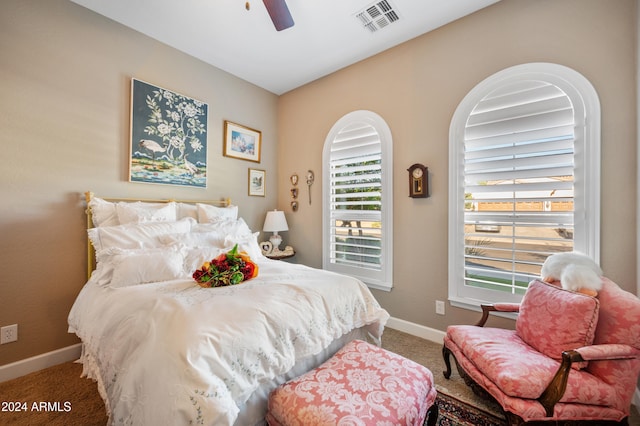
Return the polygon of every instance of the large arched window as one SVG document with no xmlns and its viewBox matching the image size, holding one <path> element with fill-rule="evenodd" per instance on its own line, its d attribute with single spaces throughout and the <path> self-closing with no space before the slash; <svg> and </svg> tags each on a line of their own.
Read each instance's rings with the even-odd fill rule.
<svg viewBox="0 0 640 426">
<path fill-rule="evenodd" d="M 583 76 L 571 69 L 556 64 L 537 63 L 516 66 L 497 73 L 479 84 L 460 103 L 451 121 L 449 145 L 450 153 L 449 298 L 453 304 L 477 305 L 484 301 L 519 301 L 531 280 L 539 276 L 541 265 L 549 254 L 566 251 L 579 251 L 599 262 L 600 182 L 600 109 L 598 97 L 592 86 Z"/>
<path fill-rule="evenodd" d="M 390 129 L 380 116 L 370 111 L 356 111 L 346 115 L 336 122 L 326 137 L 323 152 L 323 268 L 360 278 L 372 288 L 391 290 L 393 274 L 392 243 L 393 216 L 392 173 L 392 141 Z"/>
</svg>

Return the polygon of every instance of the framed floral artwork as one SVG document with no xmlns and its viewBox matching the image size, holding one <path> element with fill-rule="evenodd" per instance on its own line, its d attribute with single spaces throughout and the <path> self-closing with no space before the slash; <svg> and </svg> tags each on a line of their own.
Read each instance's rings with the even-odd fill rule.
<svg viewBox="0 0 640 426">
<path fill-rule="evenodd" d="M 248 171 L 248 196 L 260 196 L 264 197 L 266 194 L 266 171 L 262 170 L 249 168 Z"/>
<path fill-rule="evenodd" d="M 224 121 L 224 134 L 223 155 L 226 156 L 256 162 L 261 162 L 261 132 L 229 121 Z"/>
<path fill-rule="evenodd" d="M 207 121 L 208 107 L 206 103 L 132 78 L 131 99 L 130 182 L 139 182 L 178 185 L 205 188 L 207 179 Z"/>
</svg>

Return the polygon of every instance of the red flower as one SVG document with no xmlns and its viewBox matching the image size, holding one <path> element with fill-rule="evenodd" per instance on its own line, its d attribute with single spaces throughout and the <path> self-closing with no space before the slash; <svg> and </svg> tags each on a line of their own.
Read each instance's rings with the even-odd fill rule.
<svg viewBox="0 0 640 426">
<path fill-rule="evenodd" d="M 230 265 L 228 264 L 226 254 L 222 254 L 211 261 L 211 265 L 215 266 L 220 272 L 228 270 Z"/>
<path fill-rule="evenodd" d="M 256 275 L 257 275 L 257 267 L 254 263 L 250 262 L 252 263 L 246 263 L 244 267 L 241 270 L 244 276 L 244 280 L 248 280 L 252 278 Z"/>
<path fill-rule="evenodd" d="M 192 275 L 193 279 L 202 287 L 214 287 L 234 285 L 250 279 L 258 275 L 258 267 L 245 252 L 238 253 L 236 244 L 233 249 L 216 257 L 209 262 L 205 262 L 200 269 L 196 270 Z"/>
</svg>

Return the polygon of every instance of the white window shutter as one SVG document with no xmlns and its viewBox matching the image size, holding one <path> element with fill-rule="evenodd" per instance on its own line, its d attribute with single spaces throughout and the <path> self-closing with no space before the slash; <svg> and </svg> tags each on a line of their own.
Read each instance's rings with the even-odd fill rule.
<svg viewBox="0 0 640 426">
<path fill-rule="evenodd" d="M 384 171 L 391 164 L 390 153 L 390 132 L 380 117 L 364 110 L 346 115 L 336 123 L 327 138 L 323 155 L 324 170 L 323 201 L 323 268 L 358 277 L 373 287 L 387 290 L 391 288 L 392 267 L 391 228 L 391 173 Z"/>
<path fill-rule="evenodd" d="M 509 85 L 491 93 L 481 100 L 472 111 L 465 127 L 464 150 L 465 233 L 465 281 L 467 286 L 489 287 L 512 293 L 523 293 L 530 281 L 539 275 L 541 261 L 554 251 L 573 251 L 574 179 L 574 124 L 572 104 L 566 93 L 551 84 L 539 81 L 521 81 Z"/>
<path fill-rule="evenodd" d="M 561 251 L 581 251 L 599 262 L 599 202 L 600 108 L 596 92 L 585 78 L 571 69 L 556 64 L 538 63 L 519 65 L 497 73 L 479 84 L 465 97 L 456 110 L 450 126 L 449 267 L 449 298 L 453 305 L 464 307 L 476 306 L 484 302 L 516 302 L 520 300 L 530 280 L 539 276 L 541 265 L 549 254 Z"/>
</svg>

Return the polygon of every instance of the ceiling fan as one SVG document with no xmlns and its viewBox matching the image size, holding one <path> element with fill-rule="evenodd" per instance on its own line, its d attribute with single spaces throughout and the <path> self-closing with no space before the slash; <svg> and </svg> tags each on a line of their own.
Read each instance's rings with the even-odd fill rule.
<svg viewBox="0 0 640 426">
<path fill-rule="evenodd" d="M 262 0 L 265 6 L 277 31 L 281 31 L 291 27 L 295 24 L 286 3 L 286 0 Z"/>
</svg>

